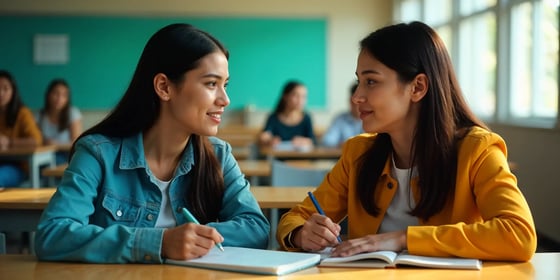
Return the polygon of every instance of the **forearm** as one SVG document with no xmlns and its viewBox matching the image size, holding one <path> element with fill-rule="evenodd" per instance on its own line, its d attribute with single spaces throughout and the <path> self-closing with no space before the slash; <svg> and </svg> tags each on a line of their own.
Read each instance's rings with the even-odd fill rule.
<svg viewBox="0 0 560 280">
<path fill-rule="evenodd" d="M 36 236 L 36 254 L 40 260 L 61 261 L 79 261 L 93 263 L 161 263 L 161 245 L 163 232 L 163 228 L 136 228 L 114 225 L 107 228 L 103 228 L 93 225 L 87 225 L 83 226 L 72 222 L 51 220 L 43 222 L 39 225 Z"/>
<path fill-rule="evenodd" d="M 31 137 L 28 137 L 24 138 L 11 138 L 9 142 L 9 147 L 13 148 L 28 147 L 35 147 L 41 145 L 35 138 Z"/>
<path fill-rule="evenodd" d="M 408 250 L 413 254 L 433 256 L 452 256 L 490 260 L 527 261 L 534 254 L 536 246 L 536 236 L 532 226 L 520 220 L 515 219 L 495 218 L 485 222 L 468 224 L 462 223 L 437 226 L 414 226 L 408 228 L 407 237 L 407 242 Z"/>
</svg>

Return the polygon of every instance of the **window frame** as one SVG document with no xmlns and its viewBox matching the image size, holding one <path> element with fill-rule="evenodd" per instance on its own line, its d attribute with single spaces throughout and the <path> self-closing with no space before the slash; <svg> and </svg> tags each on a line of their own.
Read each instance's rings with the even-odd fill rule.
<svg viewBox="0 0 560 280">
<path fill-rule="evenodd" d="M 497 63 L 496 67 L 495 84 L 494 92 L 496 101 L 493 115 L 489 117 L 481 117 L 482 120 L 490 124 L 495 123 L 515 126 L 554 129 L 560 129 L 560 65 L 557 65 L 556 93 L 558 97 L 556 113 L 555 117 L 538 117 L 533 114 L 527 117 L 522 117 L 514 116 L 510 110 L 510 102 L 511 82 L 513 77 L 510 71 L 512 63 L 510 59 L 512 51 L 510 46 L 512 27 L 511 28 L 513 9 L 518 5 L 529 2 L 534 5 L 545 0 L 496 0 L 496 5 L 462 15 L 460 12 L 460 0 L 451 0 L 451 17 L 434 25 L 426 21 L 426 0 L 411 0 L 418 3 L 414 6 L 420 6 L 419 16 L 418 20 L 426 22 L 435 29 L 446 27 L 450 28 L 451 32 L 450 44 L 451 46 L 448 50 L 453 61 L 458 61 L 460 44 L 459 39 L 460 36 L 459 31 L 462 22 L 489 12 L 494 14 L 496 21 L 496 27 L 495 50 Z M 393 0 L 393 20 L 397 22 L 402 21 L 401 14 L 400 5 L 408 0 Z M 532 63 L 530 75 L 534 76 L 536 71 L 533 67 L 538 48 L 531 48 L 531 63 Z M 537 9 L 532 8 L 531 22 L 535 25 Z M 536 94 L 534 82 L 531 88 L 531 97 Z M 560 46 L 559 48 L 559 58 L 560 56 Z M 531 34 L 534 36 L 535 32 Z"/>
</svg>

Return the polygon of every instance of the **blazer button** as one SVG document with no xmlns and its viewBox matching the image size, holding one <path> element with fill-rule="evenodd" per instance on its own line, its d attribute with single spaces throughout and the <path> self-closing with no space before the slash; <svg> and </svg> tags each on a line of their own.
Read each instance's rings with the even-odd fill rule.
<svg viewBox="0 0 560 280">
<path fill-rule="evenodd" d="M 388 188 L 391 189 L 393 188 L 393 183 L 389 182 L 387 185 Z"/>
<path fill-rule="evenodd" d="M 146 220 L 152 221 L 154 219 L 154 215 L 152 214 L 148 214 L 146 218 L 148 219 Z"/>
</svg>

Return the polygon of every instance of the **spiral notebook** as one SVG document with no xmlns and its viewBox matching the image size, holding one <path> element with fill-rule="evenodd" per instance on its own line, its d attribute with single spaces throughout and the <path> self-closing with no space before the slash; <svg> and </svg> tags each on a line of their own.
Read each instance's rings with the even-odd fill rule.
<svg viewBox="0 0 560 280">
<path fill-rule="evenodd" d="M 267 250 L 235 247 L 224 247 L 224 251 L 214 248 L 206 255 L 200 258 L 188 260 L 166 260 L 165 262 L 169 264 L 219 270 L 256 274 L 275 275 L 284 275 L 315 266 L 320 262 L 320 254 L 311 253 L 293 252 Z"/>
</svg>

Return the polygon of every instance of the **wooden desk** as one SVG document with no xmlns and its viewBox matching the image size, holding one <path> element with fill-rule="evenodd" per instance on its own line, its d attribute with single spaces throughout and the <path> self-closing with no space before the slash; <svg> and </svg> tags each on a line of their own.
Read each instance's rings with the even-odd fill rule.
<svg viewBox="0 0 560 280">
<path fill-rule="evenodd" d="M 336 163 L 336 160 L 326 159 L 321 159 L 317 160 L 286 160 L 284 161 L 287 165 L 304 169 L 330 170 L 331 170 Z"/>
<path fill-rule="evenodd" d="M 48 167 L 43 169 L 41 173 L 43 176 L 48 177 L 62 177 L 66 168 L 67 168 L 68 164 L 62 164 L 52 167 Z"/>
<path fill-rule="evenodd" d="M 314 159 L 338 159 L 341 155 L 341 149 L 335 148 L 316 147 L 308 151 L 286 150 L 276 150 L 272 148 L 261 148 L 260 153 L 267 156 L 269 158 L 276 158 L 280 159 L 285 158 Z"/>
<path fill-rule="evenodd" d="M 73 279 L 104 279 L 109 280 L 150 279 L 154 280 L 173 279 L 195 279 L 199 280 L 232 279 L 281 279 L 285 280 L 300 279 L 320 280 L 325 279 L 351 279 L 355 280 L 368 279 L 410 279 L 423 280 L 446 279 L 466 279 L 470 280 L 499 279 L 523 280 L 528 279 L 543 280 L 560 279 L 560 270 L 558 266 L 560 262 L 560 253 L 537 253 L 530 262 L 517 263 L 507 262 L 484 262 L 481 271 L 414 268 L 378 269 L 343 268 L 321 268 L 315 267 L 279 277 L 274 276 L 254 275 L 170 265 L 134 264 L 92 264 L 57 262 L 38 262 L 33 255 L 0 255 L 0 278 L 5 279 L 23 279 L 46 280 Z"/>
<path fill-rule="evenodd" d="M 239 166 L 241 170 L 247 177 L 262 176 L 267 177 L 265 176 L 270 176 L 271 172 L 271 168 L 270 164 L 268 160 L 255 160 L 247 159 L 245 160 L 239 160 L 237 161 Z"/>
<path fill-rule="evenodd" d="M 34 231 L 37 225 L 43 209 L 44 209 L 57 188 L 43 188 L 39 189 L 19 188 L 6 188 L 0 192 L 0 231 L 5 231 L 9 230 L 18 231 Z M 261 208 L 265 209 L 272 208 L 290 208 L 303 200 L 309 191 L 313 191 L 314 187 L 280 187 L 258 186 L 252 186 L 251 189 Z"/>
<path fill-rule="evenodd" d="M 0 150 L 0 160 L 5 160 L 26 161 L 28 162 L 30 182 L 31 182 L 31 187 L 36 188 L 41 187 L 40 178 L 40 167 L 44 165 L 48 165 L 52 167 L 56 165 L 55 159 L 56 145 L 46 145 L 30 148 L 13 148 L 6 150 Z"/>
<path fill-rule="evenodd" d="M 240 160 L 247 159 L 251 158 L 251 148 L 249 147 L 232 147 L 232 154 L 235 158 L 236 160 Z"/>
</svg>

